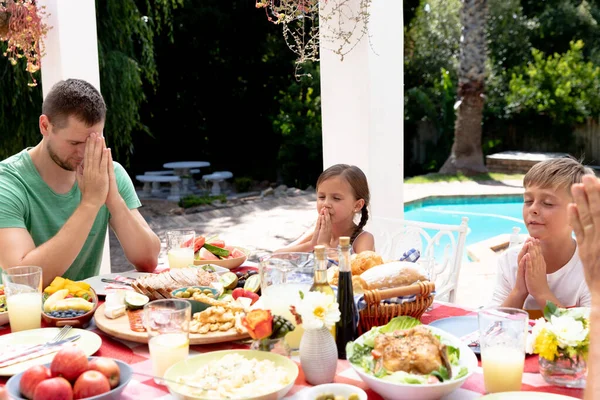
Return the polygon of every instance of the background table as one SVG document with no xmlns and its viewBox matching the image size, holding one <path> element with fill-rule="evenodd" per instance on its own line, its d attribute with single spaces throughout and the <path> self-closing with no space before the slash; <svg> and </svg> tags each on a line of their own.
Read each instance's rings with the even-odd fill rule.
<svg viewBox="0 0 600 400">
<path fill-rule="evenodd" d="M 173 169 L 175 175 L 180 176 L 182 180 L 181 187 L 182 194 L 188 194 L 193 189 L 194 185 L 194 180 L 190 178 L 183 178 L 186 176 L 190 176 L 190 170 L 196 168 L 210 167 L 210 163 L 205 161 L 181 161 L 177 162 L 168 162 L 163 164 L 163 168 L 168 169 Z"/>
<path fill-rule="evenodd" d="M 102 339 L 102 346 L 95 355 L 114 358 L 127 363 L 137 372 L 151 374 L 151 365 L 147 345 L 115 339 L 107 335 L 92 325 L 89 329 L 100 335 Z M 583 390 L 549 386 L 543 379 L 539 373 L 537 355 L 526 357 L 523 379 L 522 391 L 535 391 L 561 394 L 578 398 L 583 398 Z M 169 400 L 173 399 L 165 386 L 155 384 L 153 379 L 135 375 L 126 388 L 121 398 L 133 400 L 142 399 L 150 399 Z M 459 388 L 443 400 L 467 400 L 479 398 L 485 392 L 481 366 L 479 366 L 473 375 Z M 354 371 L 347 361 L 339 360 L 336 374 L 335 382 L 351 384 L 362 388 L 367 392 L 369 400 L 381 400 L 380 396 L 371 390 L 367 386 Z M 442 318 L 474 314 L 474 311 L 444 303 L 434 303 L 432 309 L 423 315 L 422 322 L 426 324 Z M 228 342 L 219 344 L 190 346 L 190 356 L 201 353 L 220 350 L 235 349 L 245 349 L 249 347 L 248 343 L 238 342 Z M 294 358 L 300 368 L 300 373 L 293 387 L 286 397 L 288 399 L 303 400 L 303 390 L 310 386 L 305 380 L 298 359 Z M 0 328 L 0 336 L 10 332 L 8 325 Z M 0 384 L 6 383 L 7 377 L 0 377 Z"/>
</svg>

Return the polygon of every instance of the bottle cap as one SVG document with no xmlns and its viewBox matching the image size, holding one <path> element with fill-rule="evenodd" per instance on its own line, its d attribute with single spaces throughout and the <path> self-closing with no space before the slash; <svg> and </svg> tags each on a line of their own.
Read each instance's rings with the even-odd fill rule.
<svg viewBox="0 0 600 400">
<path fill-rule="evenodd" d="M 350 237 L 346 236 L 341 236 L 339 239 L 339 245 L 342 246 L 349 246 L 350 244 Z"/>
<path fill-rule="evenodd" d="M 315 245 L 314 248 L 315 257 L 318 259 L 324 259 L 325 257 L 325 246 L 323 245 Z"/>
</svg>

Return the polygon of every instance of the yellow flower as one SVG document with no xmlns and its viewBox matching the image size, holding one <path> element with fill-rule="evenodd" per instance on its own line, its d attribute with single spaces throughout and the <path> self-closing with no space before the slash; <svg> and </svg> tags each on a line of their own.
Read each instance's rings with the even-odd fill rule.
<svg viewBox="0 0 600 400">
<path fill-rule="evenodd" d="M 542 357 L 552 362 L 558 354 L 558 341 L 555 335 L 544 328 L 537 337 L 534 344 L 534 352 L 539 354 Z"/>
</svg>

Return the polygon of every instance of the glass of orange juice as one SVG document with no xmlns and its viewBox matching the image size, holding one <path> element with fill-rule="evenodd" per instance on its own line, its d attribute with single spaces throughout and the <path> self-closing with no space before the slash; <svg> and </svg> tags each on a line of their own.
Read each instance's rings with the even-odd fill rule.
<svg viewBox="0 0 600 400">
<path fill-rule="evenodd" d="M 191 319 L 191 303 L 186 300 L 174 299 L 167 299 L 165 300 L 158 300 L 147 303 L 144 307 L 144 321 L 149 340 L 148 342 L 153 375 L 160 378 L 163 377 L 167 369 L 176 363 L 186 359 L 189 354 L 189 327 Z M 163 384 L 162 380 L 155 378 L 156 384 Z"/>
<path fill-rule="evenodd" d="M 7 308 L 11 331 L 15 332 L 32 329 L 39 329 L 41 325 L 42 299 L 42 268 L 35 266 L 16 266 L 2 271 L 2 279 L 5 291 Z"/>
<path fill-rule="evenodd" d="M 184 268 L 194 264 L 194 252 L 195 230 L 171 230 L 167 232 L 167 254 L 169 266 L 171 269 L 176 268 Z"/>
<path fill-rule="evenodd" d="M 511 391 L 520 391 L 524 366 L 526 339 L 528 328 L 528 314 L 524 310 L 504 307 L 492 307 L 478 311 L 481 356 L 486 393 L 491 393 Z"/>
</svg>

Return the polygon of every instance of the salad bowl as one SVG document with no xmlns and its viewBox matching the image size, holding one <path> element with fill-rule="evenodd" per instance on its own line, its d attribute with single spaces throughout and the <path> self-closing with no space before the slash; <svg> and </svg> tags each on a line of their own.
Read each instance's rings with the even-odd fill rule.
<svg viewBox="0 0 600 400">
<path fill-rule="evenodd" d="M 439 399 L 460 387 L 476 369 L 478 364 L 477 358 L 471 349 L 458 338 L 438 328 L 422 325 L 437 337 L 443 344 L 447 346 L 452 368 L 452 378 L 439 381 L 434 379 L 435 383 L 428 383 L 429 376 L 397 372 L 391 375 L 384 375 L 377 378 L 367 366 L 370 362 L 370 358 L 374 336 L 385 332 L 385 327 L 392 326 L 387 333 L 397 329 L 407 329 L 413 326 L 420 325 L 420 322 L 409 317 L 396 317 L 386 326 L 376 327 L 362 335 L 355 342 L 349 342 L 347 348 L 348 359 L 352 367 L 360 377 L 371 389 L 379 394 L 386 400 L 406 399 L 421 400 L 430 400 Z M 411 326 L 396 328 L 391 325 L 399 321 L 406 321 L 407 318 L 415 322 Z"/>
</svg>

